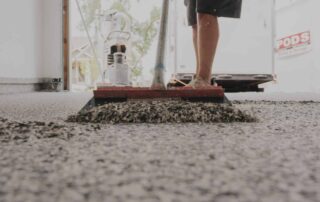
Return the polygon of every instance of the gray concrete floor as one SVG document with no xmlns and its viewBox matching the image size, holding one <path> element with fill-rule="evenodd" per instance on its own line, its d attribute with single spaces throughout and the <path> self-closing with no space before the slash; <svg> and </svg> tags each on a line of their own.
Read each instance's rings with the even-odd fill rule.
<svg viewBox="0 0 320 202">
<path fill-rule="evenodd" d="M 91 129 L 97 126 L 65 123 L 67 116 L 76 113 L 91 97 L 91 93 L 31 93 L 33 94 L 0 95 L 0 117 L 10 119 L 0 124 L 0 134 L 10 138 L 0 142 L 0 202 L 17 201 L 78 201 L 153 201 L 176 202 L 180 201 L 223 202 L 235 201 L 258 202 L 320 201 L 320 102 L 295 102 L 299 100 L 319 100 L 320 96 L 311 94 L 263 94 L 229 95 L 233 99 L 242 100 L 250 98 L 256 100 L 236 103 L 236 107 L 253 114 L 259 118 L 259 123 L 206 124 L 118 125 L 102 125 L 100 130 Z M 54 122 L 63 125 L 58 129 L 47 126 L 33 126 L 33 122 L 29 123 L 28 130 L 19 131 L 13 127 L 24 121 Z M 58 135 L 48 135 L 48 127 L 58 133 L 72 134 L 69 139 Z M 283 102 L 278 100 L 297 100 Z M 259 100 L 277 100 L 277 102 Z"/>
</svg>

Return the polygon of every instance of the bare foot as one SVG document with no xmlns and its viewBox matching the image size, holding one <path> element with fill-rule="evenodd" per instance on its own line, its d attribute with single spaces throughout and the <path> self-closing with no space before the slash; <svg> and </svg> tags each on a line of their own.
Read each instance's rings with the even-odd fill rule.
<svg viewBox="0 0 320 202">
<path fill-rule="evenodd" d="M 215 87 L 211 85 L 210 82 L 211 81 L 207 81 L 201 78 L 202 77 L 198 77 L 194 79 L 186 86 L 186 88 L 190 88 L 191 87 L 195 89 L 211 88 L 213 88 Z"/>
</svg>

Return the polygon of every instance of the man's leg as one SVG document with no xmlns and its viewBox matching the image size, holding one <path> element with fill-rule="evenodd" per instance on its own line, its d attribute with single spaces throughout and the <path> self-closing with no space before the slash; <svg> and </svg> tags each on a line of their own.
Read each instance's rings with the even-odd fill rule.
<svg viewBox="0 0 320 202">
<path fill-rule="evenodd" d="M 198 44 L 198 27 L 196 24 L 192 26 L 193 38 L 194 49 L 196 58 L 196 75 L 200 74 L 199 73 L 199 59 Z"/>
<path fill-rule="evenodd" d="M 193 42 L 196 59 L 196 70 L 195 75 L 197 75 L 199 71 L 199 62 L 198 47 L 197 42 L 198 44 L 198 33 L 197 18 L 197 14 L 196 10 L 197 6 L 197 0 L 184 0 L 185 4 L 187 7 L 187 11 L 188 23 L 192 28 L 192 32 Z M 189 84 L 192 85 L 193 81 Z"/>
<path fill-rule="evenodd" d="M 197 52 L 199 63 L 198 61 L 198 66 L 197 77 L 201 80 L 203 84 L 210 84 L 211 78 L 213 61 L 216 53 L 216 50 L 219 38 L 219 29 L 218 20 L 216 16 L 210 14 L 198 13 L 197 38 Z"/>
</svg>

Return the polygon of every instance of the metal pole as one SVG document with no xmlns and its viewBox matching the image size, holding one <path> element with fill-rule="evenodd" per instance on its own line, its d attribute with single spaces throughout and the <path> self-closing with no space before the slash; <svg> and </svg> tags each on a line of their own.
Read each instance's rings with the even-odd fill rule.
<svg viewBox="0 0 320 202">
<path fill-rule="evenodd" d="M 163 0 L 162 13 L 160 26 L 159 41 L 158 40 L 157 55 L 156 62 L 154 70 L 154 77 L 153 82 L 151 88 L 157 90 L 165 90 L 166 86 L 164 80 L 164 74 L 165 66 L 164 61 L 166 46 L 167 31 L 168 25 L 168 18 L 169 4 L 169 0 Z"/>
</svg>

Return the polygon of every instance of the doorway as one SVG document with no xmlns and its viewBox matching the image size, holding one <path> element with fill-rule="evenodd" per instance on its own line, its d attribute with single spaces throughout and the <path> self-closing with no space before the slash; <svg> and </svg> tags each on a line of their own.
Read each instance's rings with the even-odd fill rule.
<svg viewBox="0 0 320 202">
<path fill-rule="evenodd" d="M 158 0 L 120 0 L 64 0 L 64 58 L 65 62 L 64 67 L 64 88 L 74 91 L 86 91 L 94 89 L 98 82 L 108 82 L 108 73 L 107 69 L 110 64 L 110 49 L 116 44 L 120 43 L 126 45 L 126 61 L 130 69 L 130 80 L 134 86 L 149 86 L 152 81 L 154 64 L 156 56 L 156 50 L 162 2 Z M 167 64 L 174 65 L 174 38 L 172 34 L 174 30 L 174 26 L 170 26 L 169 33 L 170 34 L 167 55 Z M 170 19 L 172 20 L 173 14 Z"/>
</svg>

